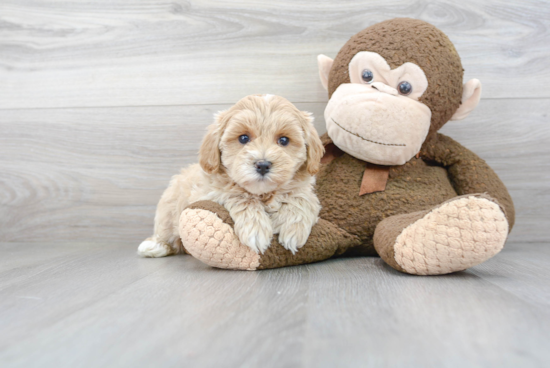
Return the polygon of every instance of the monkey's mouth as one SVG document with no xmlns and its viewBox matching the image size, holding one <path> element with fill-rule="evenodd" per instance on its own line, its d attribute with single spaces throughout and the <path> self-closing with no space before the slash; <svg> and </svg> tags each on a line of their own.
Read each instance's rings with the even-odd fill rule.
<svg viewBox="0 0 550 368">
<path fill-rule="evenodd" d="M 331 117 L 331 120 L 340 128 L 346 132 L 359 138 L 365 141 L 376 144 L 388 146 L 398 146 L 405 147 L 406 145 L 407 144 L 403 144 L 387 143 L 379 142 L 365 138 L 356 133 L 353 132 L 345 128 L 341 125 L 338 123 Z"/>
</svg>

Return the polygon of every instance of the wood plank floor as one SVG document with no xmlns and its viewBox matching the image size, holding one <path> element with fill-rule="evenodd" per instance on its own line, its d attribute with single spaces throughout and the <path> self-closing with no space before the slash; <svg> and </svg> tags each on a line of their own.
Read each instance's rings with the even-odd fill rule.
<svg viewBox="0 0 550 368">
<path fill-rule="evenodd" d="M 501 254 L 484 264 L 467 271 L 446 276 L 422 277 L 401 274 L 388 267 L 378 258 L 339 259 L 311 265 L 256 272 L 215 270 L 188 256 L 177 256 L 160 259 L 142 259 L 135 256 L 135 244 L 24 244 L 2 243 L 0 247 L 0 366 L 6 367 L 325 367 L 547 367 L 550 362 L 550 249 L 548 244 L 509 244 Z"/>
</svg>

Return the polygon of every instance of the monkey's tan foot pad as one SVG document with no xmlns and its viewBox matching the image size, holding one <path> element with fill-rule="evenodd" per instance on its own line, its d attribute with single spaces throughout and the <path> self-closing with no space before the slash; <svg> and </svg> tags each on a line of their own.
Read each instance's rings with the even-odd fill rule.
<svg viewBox="0 0 550 368">
<path fill-rule="evenodd" d="M 508 232 L 508 224 L 506 216 L 500 206 L 491 198 L 485 195 L 467 195 L 455 198 L 429 211 L 390 217 L 381 222 L 376 229 L 374 240 L 376 249 L 384 260 L 398 270 L 411 274 L 422 275 L 433 275 L 446 274 L 463 270 L 481 263 L 496 255 L 503 248 Z"/>
<path fill-rule="evenodd" d="M 294 254 L 281 246 L 276 240 L 275 235 L 269 248 L 262 254 L 258 254 L 240 242 L 233 230 L 233 222 L 226 209 L 222 206 L 210 201 L 200 201 L 192 204 L 182 212 L 179 224 L 179 232 L 184 246 L 191 255 L 201 261 L 213 267 L 226 269 L 247 270 L 257 270 L 298 265 L 322 261 L 342 252 L 349 247 L 360 243 L 359 239 L 346 233 L 329 222 L 321 220 L 314 226 L 306 244 Z"/>
</svg>

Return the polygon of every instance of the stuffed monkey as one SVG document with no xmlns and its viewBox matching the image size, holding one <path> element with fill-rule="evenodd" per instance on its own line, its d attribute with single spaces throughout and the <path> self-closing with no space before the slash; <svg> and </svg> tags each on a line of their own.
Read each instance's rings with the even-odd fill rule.
<svg viewBox="0 0 550 368">
<path fill-rule="evenodd" d="M 322 85 L 328 90 L 329 99 L 325 112 L 327 132 L 322 138 L 326 150 L 317 178 L 316 191 L 322 205 L 319 222 L 314 226 L 306 244 L 295 255 L 280 246 L 275 236 L 266 253 L 258 254 L 240 243 L 233 231 L 231 218 L 223 207 L 216 203 L 204 201 L 194 203 L 183 212 L 180 221 L 180 235 L 187 252 L 211 266 L 222 268 L 256 270 L 317 262 L 336 256 L 379 256 L 389 265 L 398 271 L 418 275 L 436 275 L 460 271 L 481 263 L 492 257 L 502 249 L 514 222 L 514 209 L 512 199 L 498 176 L 482 159 L 450 138 L 437 132 L 449 120 L 464 119 L 480 101 L 481 83 L 474 78 L 463 85 L 463 70 L 458 53 L 449 38 L 434 26 L 419 20 L 403 18 L 385 21 L 366 28 L 351 38 L 341 49 L 334 60 L 322 55 L 317 58 Z"/>
</svg>

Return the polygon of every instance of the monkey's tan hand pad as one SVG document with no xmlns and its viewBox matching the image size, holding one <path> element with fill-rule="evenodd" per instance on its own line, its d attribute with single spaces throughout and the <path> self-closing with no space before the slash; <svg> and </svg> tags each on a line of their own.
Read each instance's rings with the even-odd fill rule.
<svg viewBox="0 0 550 368">
<path fill-rule="evenodd" d="M 197 208 L 187 208 L 182 213 L 180 217 L 179 228 L 179 233 L 183 244 L 186 249 L 192 256 L 205 263 L 213 267 L 227 269 L 256 270 L 260 264 L 260 255 L 241 243 L 235 234 L 231 225 L 225 222 L 215 213 L 207 209 Z"/>
<path fill-rule="evenodd" d="M 382 258 L 393 267 L 403 272 L 419 275 L 433 275 L 446 274 L 463 270 L 481 263 L 494 256 L 503 248 L 508 232 L 508 221 L 501 207 L 491 198 L 485 195 L 465 195 L 448 201 L 432 210 L 390 217 L 384 220 L 378 225 L 374 235 L 374 241 L 375 247 Z"/>
<path fill-rule="evenodd" d="M 275 235 L 269 248 L 262 254 L 258 254 L 240 242 L 233 230 L 233 222 L 226 209 L 222 206 L 210 201 L 200 201 L 192 204 L 182 212 L 179 224 L 179 231 L 182 242 L 187 251 L 194 257 L 210 266 L 218 268 L 242 270 L 255 270 L 281 267 L 304 264 L 321 261 L 341 253 L 350 247 L 359 244 L 359 240 L 355 237 L 350 235 L 327 221 L 321 220 L 314 226 L 306 244 L 294 254 L 282 247 L 276 240 Z"/>
</svg>

